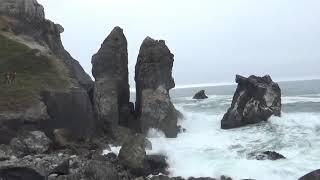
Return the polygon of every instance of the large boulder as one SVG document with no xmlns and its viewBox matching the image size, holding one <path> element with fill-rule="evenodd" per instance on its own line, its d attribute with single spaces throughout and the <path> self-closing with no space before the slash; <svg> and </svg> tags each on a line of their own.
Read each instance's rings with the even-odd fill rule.
<svg viewBox="0 0 320 180">
<path fill-rule="evenodd" d="M 205 90 L 202 90 L 198 92 L 193 96 L 193 99 L 207 99 L 208 98 L 205 93 Z"/>
<path fill-rule="evenodd" d="M 99 50 L 92 58 L 92 73 L 95 79 L 95 83 L 93 95 L 93 99 L 94 109 L 101 127 L 109 129 L 112 126 L 118 125 L 126 122 L 128 118 L 130 110 L 129 98 L 130 94 L 129 92 L 128 75 L 128 61 L 127 42 L 126 38 L 123 33 L 123 30 L 119 27 L 115 27 L 112 31 L 104 41 Z"/>
<path fill-rule="evenodd" d="M 33 154 L 44 153 L 48 151 L 50 147 L 52 142 L 51 141 L 43 132 L 39 131 L 30 131 L 32 132 L 28 132 L 24 133 L 18 137 L 11 140 L 10 145 L 14 151 L 19 152 L 23 154 Z"/>
<path fill-rule="evenodd" d="M 148 164 L 146 158 L 147 157 L 145 148 L 146 148 L 145 142 L 145 138 L 143 136 L 139 135 L 135 135 L 126 142 L 125 142 L 120 150 L 118 158 L 119 158 L 120 163 L 130 169 L 132 173 L 138 175 L 138 176 L 143 175 L 147 175 L 149 169 Z"/>
<path fill-rule="evenodd" d="M 320 169 L 313 171 L 307 174 L 300 178 L 298 179 L 301 180 L 320 180 Z"/>
<path fill-rule="evenodd" d="M 79 89 L 74 89 L 69 92 L 58 92 L 46 91 L 42 93 L 44 101 L 47 107 L 48 112 L 50 119 L 46 121 L 41 121 L 41 126 L 48 134 L 52 134 L 53 137 L 57 138 L 57 136 L 61 135 L 61 132 L 57 132 L 57 129 L 65 129 L 69 133 L 80 140 L 87 138 L 95 134 L 95 125 L 94 114 L 92 109 L 92 105 L 90 99 L 88 95 L 85 90 Z"/>
<path fill-rule="evenodd" d="M 229 129 L 256 123 L 263 121 L 267 121 L 269 117 L 273 115 L 277 116 L 281 116 L 281 90 L 278 84 L 272 81 L 271 77 L 267 75 L 263 77 L 251 76 L 246 78 L 237 74 L 236 79 L 236 83 L 238 83 L 238 86 L 234 95 L 231 106 L 226 113 L 223 118 L 221 122 L 221 129 Z"/>
<path fill-rule="evenodd" d="M 141 45 L 135 70 L 136 92 L 136 113 L 138 117 L 138 123 L 140 123 L 141 131 L 146 134 L 150 128 L 154 128 L 163 131 L 167 137 L 176 137 L 178 132 L 177 121 L 177 112 L 170 99 L 169 90 L 176 86 L 172 77 L 172 70 L 174 59 L 174 55 L 170 51 L 163 40 L 155 40 L 149 37 L 147 37 Z"/>
</svg>

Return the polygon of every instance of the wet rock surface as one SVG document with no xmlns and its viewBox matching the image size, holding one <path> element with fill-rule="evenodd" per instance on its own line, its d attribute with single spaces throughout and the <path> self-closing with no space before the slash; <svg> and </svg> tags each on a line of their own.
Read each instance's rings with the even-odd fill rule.
<svg viewBox="0 0 320 180">
<path fill-rule="evenodd" d="M 318 170 L 316 170 L 309 173 L 305 175 L 298 179 L 299 180 L 320 180 L 320 169 Z"/>
<path fill-rule="evenodd" d="M 237 74 L 236 78 L 236 82 L 239 84 L 233 98 L 231 106 L 225 114 L 221 122 L 221 129 L 228 129 L 235 128 L 264 121 L 267 121 L 269 117 L 273 115 L 277 116 L 281 116 L 281 91 L 278 84 L 272 81 L 271 77 L 267 75 L 263 77 L 251 76 L 246 78 Z"/>
<path fill-rule="evenodd" d="M 248 158 L 250 159 L 263 160 L 272 160 L 287 159 L 284 156 L 274 151 L 266 151 L 262 152 L 252 153 L 248 154 Z"/>
<path fill-rule="evenodd" d="M 137 92 L 136 103 L 136 111 L 138 118 L 138 123 L 140 124 L 142 132 L 146 134 L 150 128 L 158 129 L 164 132 L 167 137 L 176 137 L 178 132 L 177 121 L 177 113 L 170 99 L 169 90 L 173 88 L 175 85 L 172 75 L 173 59 L 174 55 L 170 51 L 163 40 L 155 40 L 149 37 L 147 37 L 141 45 L 135 70 L 136 92 Z"/>
</svg>

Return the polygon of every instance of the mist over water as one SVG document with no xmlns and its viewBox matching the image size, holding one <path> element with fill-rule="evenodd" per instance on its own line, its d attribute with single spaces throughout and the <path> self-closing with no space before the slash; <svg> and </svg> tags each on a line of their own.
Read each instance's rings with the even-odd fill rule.
<svg viewBox="0 0 320 180">
<path fill-rule="evenodd" d="M 206 89 L 209 99 L 203 100 L 193 100 L 192 95 L 200 88 L 194 88 L 175 90 L 172 93 L 172 99 L 177 109 L 183 113 L 185 117 L 179 123 L 182 127 L 186 128 L 186 132 L 178 135 L 178 138 L 172 139 L 165 138 L 155 132 L 150 135 L 150 139 L 153 145 L 153 149 L 150 153 L 162 153 L 168 156 L 170 167 L 171 176 L 196 177 L 202 177 L 206 176 L 215 177 L 222 175 L 227 175 L 237 180 L 238 179 L 250 178 L 260 180 L 293 180 L 298 178 L 309 172 L 320 168 L 319 164 L 320 158 L 320 80 L 315 80 L 311 81 L 302 81 L 279 83 L 282 90 L 282 96 L 283 110 L 282 117 L 271 117 L 268 122 L 261 123 L 231 130 L 224 130 L 220 129 L 220 122 L 227 109 L 230 105 L 236 86 L 226 86 L 202 88 L 200 89 Z M 248 153 L 268 150 L 277 152 L 285 156 L 288 159 L 273 161 L 268 160 L 262 161 L 255 160 L 248 157 Z"/>
</svg>

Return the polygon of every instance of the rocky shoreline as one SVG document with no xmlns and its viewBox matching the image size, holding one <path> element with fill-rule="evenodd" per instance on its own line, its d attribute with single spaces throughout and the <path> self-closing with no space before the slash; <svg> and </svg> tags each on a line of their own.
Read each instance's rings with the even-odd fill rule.
<svg viewBox="0 0 320 180">
<path fill-rule="evenodd" d="M 127 40 L 121 27 L 115 27 L 102 43 L 100 49 L 92 58 L 92 71 L 95 81 L 91 80 L 80 65 L 63 47 L 60 35 L 64 30 L 62 26 L 45 18 L 44 8 L 35 0 L 3 0 L 0 5 L 0 52 L 1 71 L 8 71 L 17 72 L 19 78 L 16 84 L 0 86 L 0 179 L 11 180 L 119 180 L 185 180 L 181 177 L 169 177 L 167 157 L 160 154 L 147 154 L 145 149 L 152 149 L 152 144 L 146 137 L 149 130 L 154 129 L 162 131 L 167 138 L 176 138 L 179 132 L 184 131 L 183 127 L 178 126 L 178 119 L 184 116 L 176 110 L 171 100 L 169 91 L 176 86 L 172 74 L 174 56 L 167 46 L 164 40 L 156 40 L 149 37 L 145 38 L 141 45 L 135 68 L 136 96 L 136 102 L 130 102 L 130 97 L 128 77 L 128 59 Z M 236 80 L 238 87 L 231 106 L 221 122 L 221 128 L 226 129 L 234 128 L 266 120 L 272 115 L 280 116 L 281 108 L 281 91 L 278 85 L 268 76 L 261 77 L 251 76 L 247 78 L 237 75 Z M 254 158 L 261 160 L 269 159 L 274 160 L 286 157 L 274 152 L 269 151 L 250 155 Z M 113 153 L 103 154 L 104 149 L 110 149 L 109 144 L 122 146 L 118 155 Z M 194 98 L 199 99 L 209 98 L 201 90 Z M 191 177 L 187 180 L 214 180 L 215 178 L 206 177 L 196 178 Z M 215 179 L 226 180 L 231 180 L 230 177 L 221 176 Z M 314 173 L 301 180 L 312 179 Z"/>
</svg>

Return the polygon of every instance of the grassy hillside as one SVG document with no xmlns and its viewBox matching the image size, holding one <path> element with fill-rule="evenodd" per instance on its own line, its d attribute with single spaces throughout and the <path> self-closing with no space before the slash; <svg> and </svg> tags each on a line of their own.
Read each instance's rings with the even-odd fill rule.
<svg viewBox="0 0 320 180">
<path fill-rule="evenodd" d="M 0 111 L 16 111 L 25 109 L 37 101 L 38 101 L 41 90 L 48 89 L 66 89 L 70 84 L 67 77 L 59 71 L 58 65 L 56 61 L 45 56 L 38 55 L 25 45 L 15 42 L 0 34 L 0 85 Z M 7 72 L 17 72 L 16 83 L 9 85 L 5 84 L 4 74 Z"/>
</svg>

